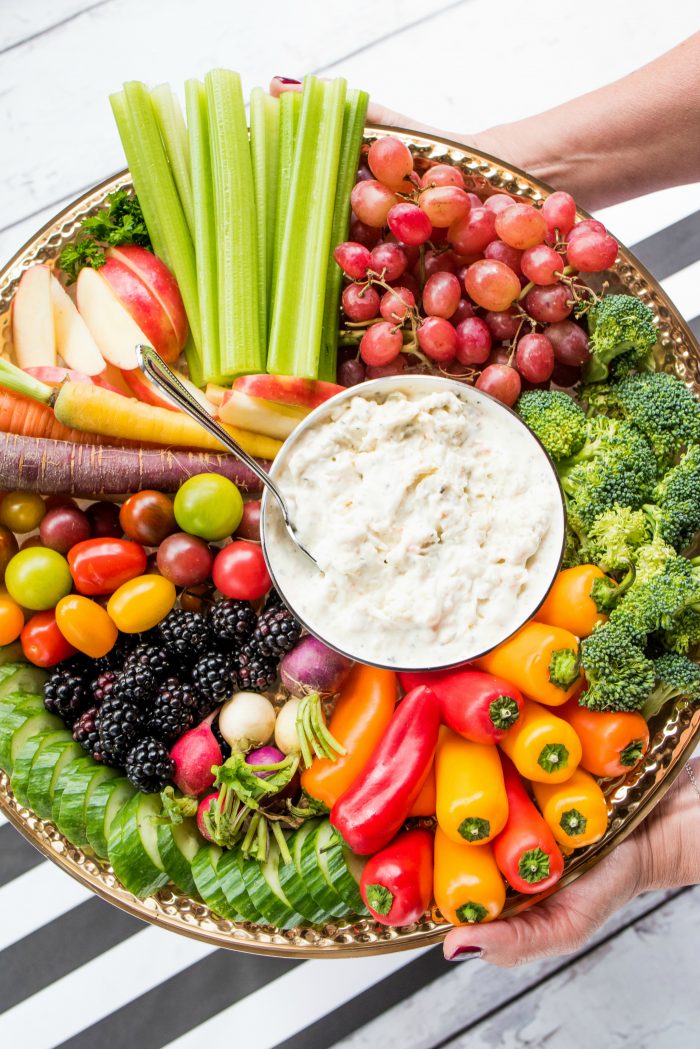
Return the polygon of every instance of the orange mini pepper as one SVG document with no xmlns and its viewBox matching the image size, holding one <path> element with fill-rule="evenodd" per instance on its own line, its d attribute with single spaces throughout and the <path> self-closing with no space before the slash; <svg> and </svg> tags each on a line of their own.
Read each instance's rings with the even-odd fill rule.
<svg viewBox="0 0 700 1049">
<path fill-rule="evenodd" d="M 606 622 L 608 617 L 605 611 L 607 600 L 616 585 L 597 565 L 585 564 L 562 570 L 557 576 L 544 602 L 534 617 L 536 621 L 568 630 L 579 638 L 587 638 L 598 624 Z"/>
<path fill-rule="evenodd" d="M 438 824 L 449 838 L 459 843 L 465 842 L 475 846 L 489 841 L 503 830 L 508 817 L 508 804 L 499 752 L 495 746 L 468 740 L 449 729 L 441 732 L 435 759 L 436 781 L 436 811 Z"/>
<path fill-rule="evenodd" d="M 490 921 L 498 917 L 505 903 L 505 885 L 495 860 L 491 844 L 473 846 L 453 841 L 437 826 L 435 838 L 434 871 L 434 896 L 437 907 L 445 919 L 455 925 L 473 924 Z"/>
<path fill-rule="evenodd" d="M 646 719 L 638 712 L 620 712 L 594 711 L 580 705 L 575 697 L 560 710 L 560 714 L 572 727 L 580 739 L 582 748 L 581 767 L 597 777 L 614 777 L 624 775 L 640 761 L 648 749 L 650 735 Z"/>
<path fill-rule="evenodd" d="M 606 799 L 597 781 L 588 773 L 578 768 L 566 783 L 556 784 L 533 783 L 533 789 L 537 803 L 556 840 L 566 847 L 576 848 L 592 844 L 602 838 L 607 828 L 608 814 Z"/>
<path fill-rule="evenodd" d="M 506 735 L 499 745 L 516 767 L 521 776 L 528 780 L 549 783 L 560 783 L 569 779 L 580 764 L 582 749 L 578 736 L 570 724 L 547 708 L 531 701 L 526 701 L 520 719 Z"/>
<path fill-rule="evenodd" d="M 396 704 L 396 673 L 356 663 L 342 687 L 329 723 L 329 731 L 347 752 L 334 761 L 317 757 L 301 776 L 302 787 L 309 795 L 323 803 L 330 809 L 365 767 L 391 720 Z"/>
<path fill-rule="evenodd" d="M 430 766 L 418 796 L 413 804 L 409 813 L 409 817 L 435 817 L 436 811 L 436 788 L 435 763 L 433 762 Z"/>
<path fill-rule="evenodd" d="M 475 666 L 514 684 L 527 697 L 549 706 L 558 706 L 568 701 L 579 689 L 582 679 L 578 655 L 578 638 L 571 632 L 562 628 L 532 621 L 528 623 L 510 638 L 476 661 Z"/>
</svg>

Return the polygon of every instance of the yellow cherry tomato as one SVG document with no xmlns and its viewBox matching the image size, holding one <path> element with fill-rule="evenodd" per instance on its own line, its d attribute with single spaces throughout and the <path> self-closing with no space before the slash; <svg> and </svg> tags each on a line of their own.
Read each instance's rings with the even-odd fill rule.
<svg viewBox="0 0 700 1049">
<path fill-rule="evenodd" d="M 113 648 L 118 636 L 117 628 L 105 609 L 94 601 L 81 595 L 72 594 L 60 599 L 55 610 L 56 623 L 63 637 L 77 650 L 94 659 L 100 658 L 105 655 Z"/>
<path fill-rule="evenodd" d="M 436 830 L 434 860 L 434 894 L 436 905 L 444 918 L 455 925 L 473 924 L 490 921 L 498 917 L 505 903 L 505 886 L 490 844 L 477 845 L 459 844 L 447 836 L 438 825 Z"/>
<path fill-rule="evenodd" d="M 508 804 L 499 754 L 496 746 L 467 740 L 448 729 L 442 731 L 435 758 L 436 782 L 436 810 L 438 823 L 446 835 L 454 841 L 475 846 L 488 842 L 502 830 L 508 818 Z"/>
<path fill-rule="evenodd" d="M 19 605 L 7 594 L 0 594 L 0 646 L 8 645 L 18 638 L 24 625 L 24 615 Z"/>
<path fill-rule="evenodd" d="M 145 632 L 159 623 L 171 611 L 176 599 L 176 590 L 174 584 L 164 577 L 159 575 L 148 574 L 131 579 L 118 588 L 110 597 L 107 608 L 107 612 L 119 630 L 126 633 L 134 633 Z"/>
<path fill-rule="evenodd" d="M 567 847 L 576 848 L 597 842 L 606 832 L 608 821 L 608 811 L 605 796 L 597 781 L 588 773 L 579 769 L 563 784 L 548 784 L 533 782 L 533 792 L 543 816 L 557 841 Z"/>
</svg>

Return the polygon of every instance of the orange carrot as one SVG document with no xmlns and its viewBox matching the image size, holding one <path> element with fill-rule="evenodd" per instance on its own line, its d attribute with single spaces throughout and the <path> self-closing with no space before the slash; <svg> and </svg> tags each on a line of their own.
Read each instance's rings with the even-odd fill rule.
<svg viewBox="0 0 700 1049">
<path fill-rule="evenodd" d="M 115 444 L 113 440 L 109 440 L 98 435 L 86 433 L 67 427 L 56 419 L 53 409 L 44 404 L 4 388 L 0 386 L 0 432 L 21 436 L 52 439 L 87 444 Z"/>
</svg>

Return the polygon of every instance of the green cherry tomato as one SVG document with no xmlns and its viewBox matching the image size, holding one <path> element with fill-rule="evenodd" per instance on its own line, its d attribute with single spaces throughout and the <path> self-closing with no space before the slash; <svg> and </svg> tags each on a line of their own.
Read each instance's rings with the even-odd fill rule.
<svg viewBox="0 0 700 1049">
<path fill-rule="evenodd" d="M 50 549 L 41 547 L 32 547 L 22 550 L 16 554 L 7 565 L 5 576 L 5 585 L 12 598 L 19 604 L 32 610 L 41 611 L 55 607 L 59 600 L 72 590 L 72 578 L 67 561 L 62 555 Z"/>
<path fill-rule="evenodd" d="M 187 480 L 180 488 L 175 497 L 174 505 L 175 517 L 180 528 L 189 534 L 198 536 L 209 541 L 215 541 L 228 537 L 237 529 L 243 515 L 243 500 L 237 487 L 228 479 L 213 473 L 201 473 Z"/>
<path fill-rule="evenodd" d="M 44 501 L 38 493 L 27 491 L 16 490 L 6 494 L 0 504 L 0 524 L 19 534 L 24 534 L 32 531 L 37 528 L 45 515 L 46 509 Z"/>
</svg>

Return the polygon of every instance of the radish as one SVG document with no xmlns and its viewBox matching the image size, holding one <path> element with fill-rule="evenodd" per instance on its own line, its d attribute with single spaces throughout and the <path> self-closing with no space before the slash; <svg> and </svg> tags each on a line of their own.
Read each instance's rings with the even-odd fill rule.
<svg viewBox="0 0 700 1049">
<path fill-rule="evenodd" d="M 226 741 L 234 748 L 245 749 L 247 744 L 263 745 L 273 736 L 275 725 L 275 710 L 269 699 L 259 693 L 247 692 L 238 692 L 222 706 L 219 717 L 219 730 Z"/>
<path fill-rule="evenodd" d="M 248 765 L 266 765 L 277 764 L 285 760 L 285 754 L 275 746 L 265 746 L 249 753 L 245 760 Z M 297 769 L 287 785 L 275 795 L 282 799 L 295 797 L 298 793 L 300 785 L 300 776 Z M 257 771 L 256 775 L 260 778 L 266 779 L 273 775 L 273 770 Z"/>
<path fill-rule="evenodd" d="M 176 765 L 172 779 L 183 794 L 197 796 L 214 784 L 215 776 L 211 767 L 223 765 L 223 757 L 221 748 L 211 728 L 216 711 L 198 726 L 184 734 L 172 747 L 170 755 Z"/>
<path fill-rule="evenodd" d="M 287 701 L 278 713 L 275 725 L 275 743 L 284 754 L 298 755 L 302 751 L 296 724 L 301 699 L 294 697 Z"/>
<path fill-rule="evenodd" d="M 289 692 L 300 697 L 313 692 L 325 697 L 335 694 L 343 683 L 353 664 L 352 660 L 334 651 L 312 636 L 307 634 L 283 659 L 280 665 L 280 672 L 282 683 Z"/>
<path fill-rule="evenodd" d="M 208 794 L 201 802 L 198 807 L 196 818 L 197 827 L 206 841 L 214 843 L 214 839 L 209 831 L 205 817 L 212 814 L 212 810 L 213 804 L 219 799 L 219 791 Z"/>
</svg>

